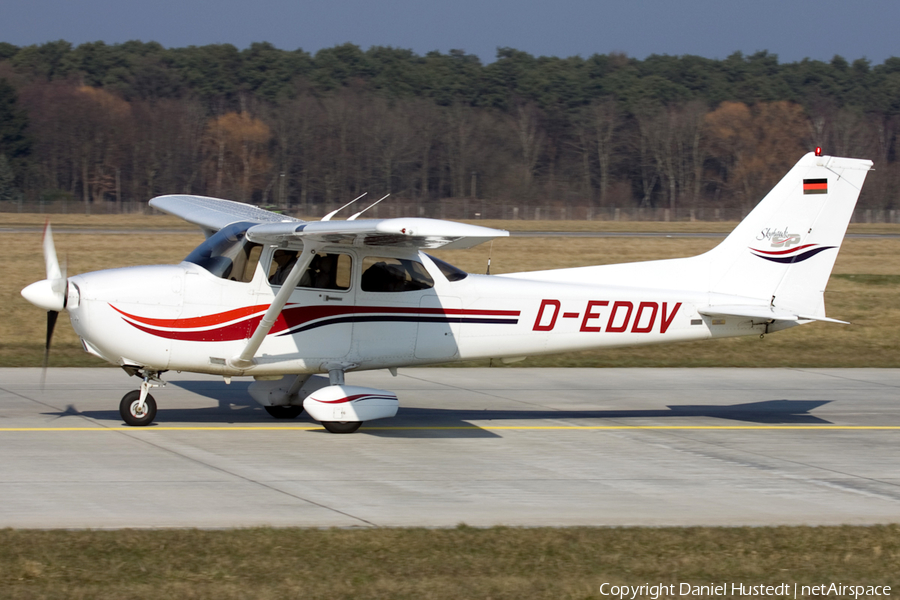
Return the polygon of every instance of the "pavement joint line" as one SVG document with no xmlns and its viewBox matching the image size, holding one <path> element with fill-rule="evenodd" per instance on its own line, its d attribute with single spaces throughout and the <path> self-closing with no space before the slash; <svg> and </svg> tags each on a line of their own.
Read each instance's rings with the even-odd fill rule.
<svg viewBox="0 0 900 600">
<path fill-rule="evenodd" d="M 747 431 L 760 430 L 775 431 L 779 430 L 830 431 L 862 430 L 881 431 L 900 431 L 900 426 L 824 425 L 714 425 L 707 426 L 695 425 L 654 425 L 554 426 L 480 426 L 367 426 L 360 431 L 407 431 L 440 430 L 579 430 L 614 431 L 640 430 L 653 431 L 678 430 L 686 431 L 697 430 L 740 430 Z M 121 427 L 98 427 L 10 427 L 0 428 L 0 433 L 29 432 L 124 432 L 131 433 L 161 431 L 320 431 L 324 428 L 317 426 L 193 426 Z"/>
<path fill-rule="evenodd" d="M 129 434 L 136 433 L 142 429 L 133 427 L 120 427 L 118 428 L 105 428 L 104 431 L 116 431 L 133 440 L 194 463 L 214 471 L 220 472 L 250 484 L 258 486 L 294 499 L 349 518 L 366 524 L 371 527 L 379 527 L 376 523 L 333 507 L 304 497 L 278 487 L 274 484 L 250 477 L 237 472 L 191 456 L 172 448 L 155 443 L 144 438 L 134 436 Z"/>
<path fill-rule="evenodd" d="M 836 379 L 861 383 L 889 388 L 897 388 L 898 386 L 886 383 L 855 378 L 828 372 L 824 373 L 820 371 L 809 368 L 796 367 L 798 368 L 789 368 L 787 369 L 814 375 L 819 375 Z"/>
<path fill-rule="evenodd" d="M 688 440 L 692 442 L 735 452 L 740 452 L 771 461 L 779 461 L 807 468 L 823 471 L 832 475 L 837 475 L 851 479 L 862 480 L 894 487 L 900 487 L 900 483 L 894 483 L 881 479 L 856 474 L 806 462 L 792 460 L 777 456 L 773 456 L 760 452 L 755 452 L 730 446 L 725 442 L 717 442 L 695 438 L 688 438 L 678 435 L 678 432 L 673 432 L 671 436 L 681 440 Z M 851 489 L 843 489 L 849 493 L 860 493 L 894 501 L 894 498 L 880 494 L 872 494 Z M 815 428 L 826 427 L 831 429 L 840 428 L 859 428 L 865 426 L 837 426 L 807 425 L 806 428 Z M 817 485 L 821 483 L 814 478 L 809 481 Z M 784 474 L 788 479 L 797 479 L 789 475 Z"/>
</svg>

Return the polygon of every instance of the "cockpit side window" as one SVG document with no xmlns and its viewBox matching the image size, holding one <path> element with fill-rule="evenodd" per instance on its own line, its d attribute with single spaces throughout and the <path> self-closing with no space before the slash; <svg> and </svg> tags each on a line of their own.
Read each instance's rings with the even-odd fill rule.
<svg viewBox="0 0 900 600">
<path fill-rule="evenodd" d="M 241 222 L 232 224 L 224 228 L 206 240 L 186 257 L 185 261 L 193 263 L 205 269 L 214 275 L 221 278 L 239 282 L 250 282 L 253 278 L 262 250 L 262 245 L 250 242 L 246 238 L 246 231 L 256 223 Z"/>
<path fill-rule="evenodd" d="M 268 280 L 271 285 L 282 285 L 292 269 L 300 254 L 300 251 L 289 250 L 285 249 L 279 249 L 274 252 L 269 268 Z"/>
<path fill-rule="evenodd" d="M 351 269 L 352 265 L 350 254 L 316 254 L 296 287 L 335 290 L 346 290 L 350 288 Z M 273 257 L 269 270 L 269 283 L 273 285 L 282 285 L 299 257 L 300 251 L 279 249 L 274 252 Z"/>
<path fill-rule="evenodd" d="M 401 292 L 428 289 L 434 287 L 434 281 L 421 263 L 416 260 L 369 256 L 363 259 L 361 285 L 362 291 L 373 292 Z"/>
</svg>

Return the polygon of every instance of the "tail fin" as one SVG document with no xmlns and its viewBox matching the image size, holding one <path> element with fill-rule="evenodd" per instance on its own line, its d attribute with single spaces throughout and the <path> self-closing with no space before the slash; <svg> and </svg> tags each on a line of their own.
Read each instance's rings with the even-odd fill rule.
<svg viewBox="0 0 900 600">
<path fill-rule="evenodd" d="M 867 160 L 821 156 L 810 153 L 805 155 L 721 244 L 708 253 L 711 292 L 764 300 L 773 307 L 821 318 L 825 316 L 823 294 L 871 162 Z"/>
</svg>

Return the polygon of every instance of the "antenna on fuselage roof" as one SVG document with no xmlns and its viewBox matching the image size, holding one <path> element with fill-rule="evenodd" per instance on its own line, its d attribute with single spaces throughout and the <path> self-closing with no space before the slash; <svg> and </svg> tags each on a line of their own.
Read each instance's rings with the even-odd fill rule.
<svg viewBox="0 0 900 600">
<path fill-rule="evenodd" d="M 329 221 L 337 213 L 365 196 L 369 192 L 364 192 L 364 193 L 337 209 L 329 213 L 322 218 L 321 221 Z"/>
<path fill-rule="evenodd" d="M 383 200 L 390 196 L 390 192 L 377 201 L 355 214 L 347 219 L 349 221 L 355 220 L 361 215 L 365 212 L 379 203 Z"/>
</svg>

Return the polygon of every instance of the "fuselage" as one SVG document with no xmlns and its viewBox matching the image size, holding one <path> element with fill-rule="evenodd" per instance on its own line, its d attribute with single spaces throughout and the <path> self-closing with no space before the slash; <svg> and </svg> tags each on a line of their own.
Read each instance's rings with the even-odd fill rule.
<svg viewBox="0 0 900 600">
<path fill-rule="evenodd" d="M 528 273 L 494 276 L 466 274 L 415 249 L 326 247 L 327 257 L 340 257 L 340 274 L 336 276 L 321 268 L 297 286 L 249 368 L 237 369 L 227 361 L 241 352 L 279 289 L 277 270 L 296 247 L 259 246 L 253 251 L 222 253 L 235 263 L 225 269 L 215 256 L 196 259 L 196 251 L 182 264 L 105 270 L 71 277 L 67 307 L 74 329 L 82 339 L 86 350 L 117 365 L 218 374 L 228 376 L 326 372 L 334 368 L 364 370 L 488 358 L 512 360 L 533 355 L 752 334 L 765 331 L 765 324 L 737 317 L 716 319 L 699 314 L 697 309 L 710 303 L 709 294 L 699 289 L 660 289 L 647 280 L 646 285 L 622 285 L 613 271 L 609 271 L 613 284 L 602 284 L 604 267 L 572 271 L 569 277 L 548 277 L 546 272 L 530 279 Z M 374 271 L 394 270 L 401 283 L 374 280 Z"/>
</svg>

